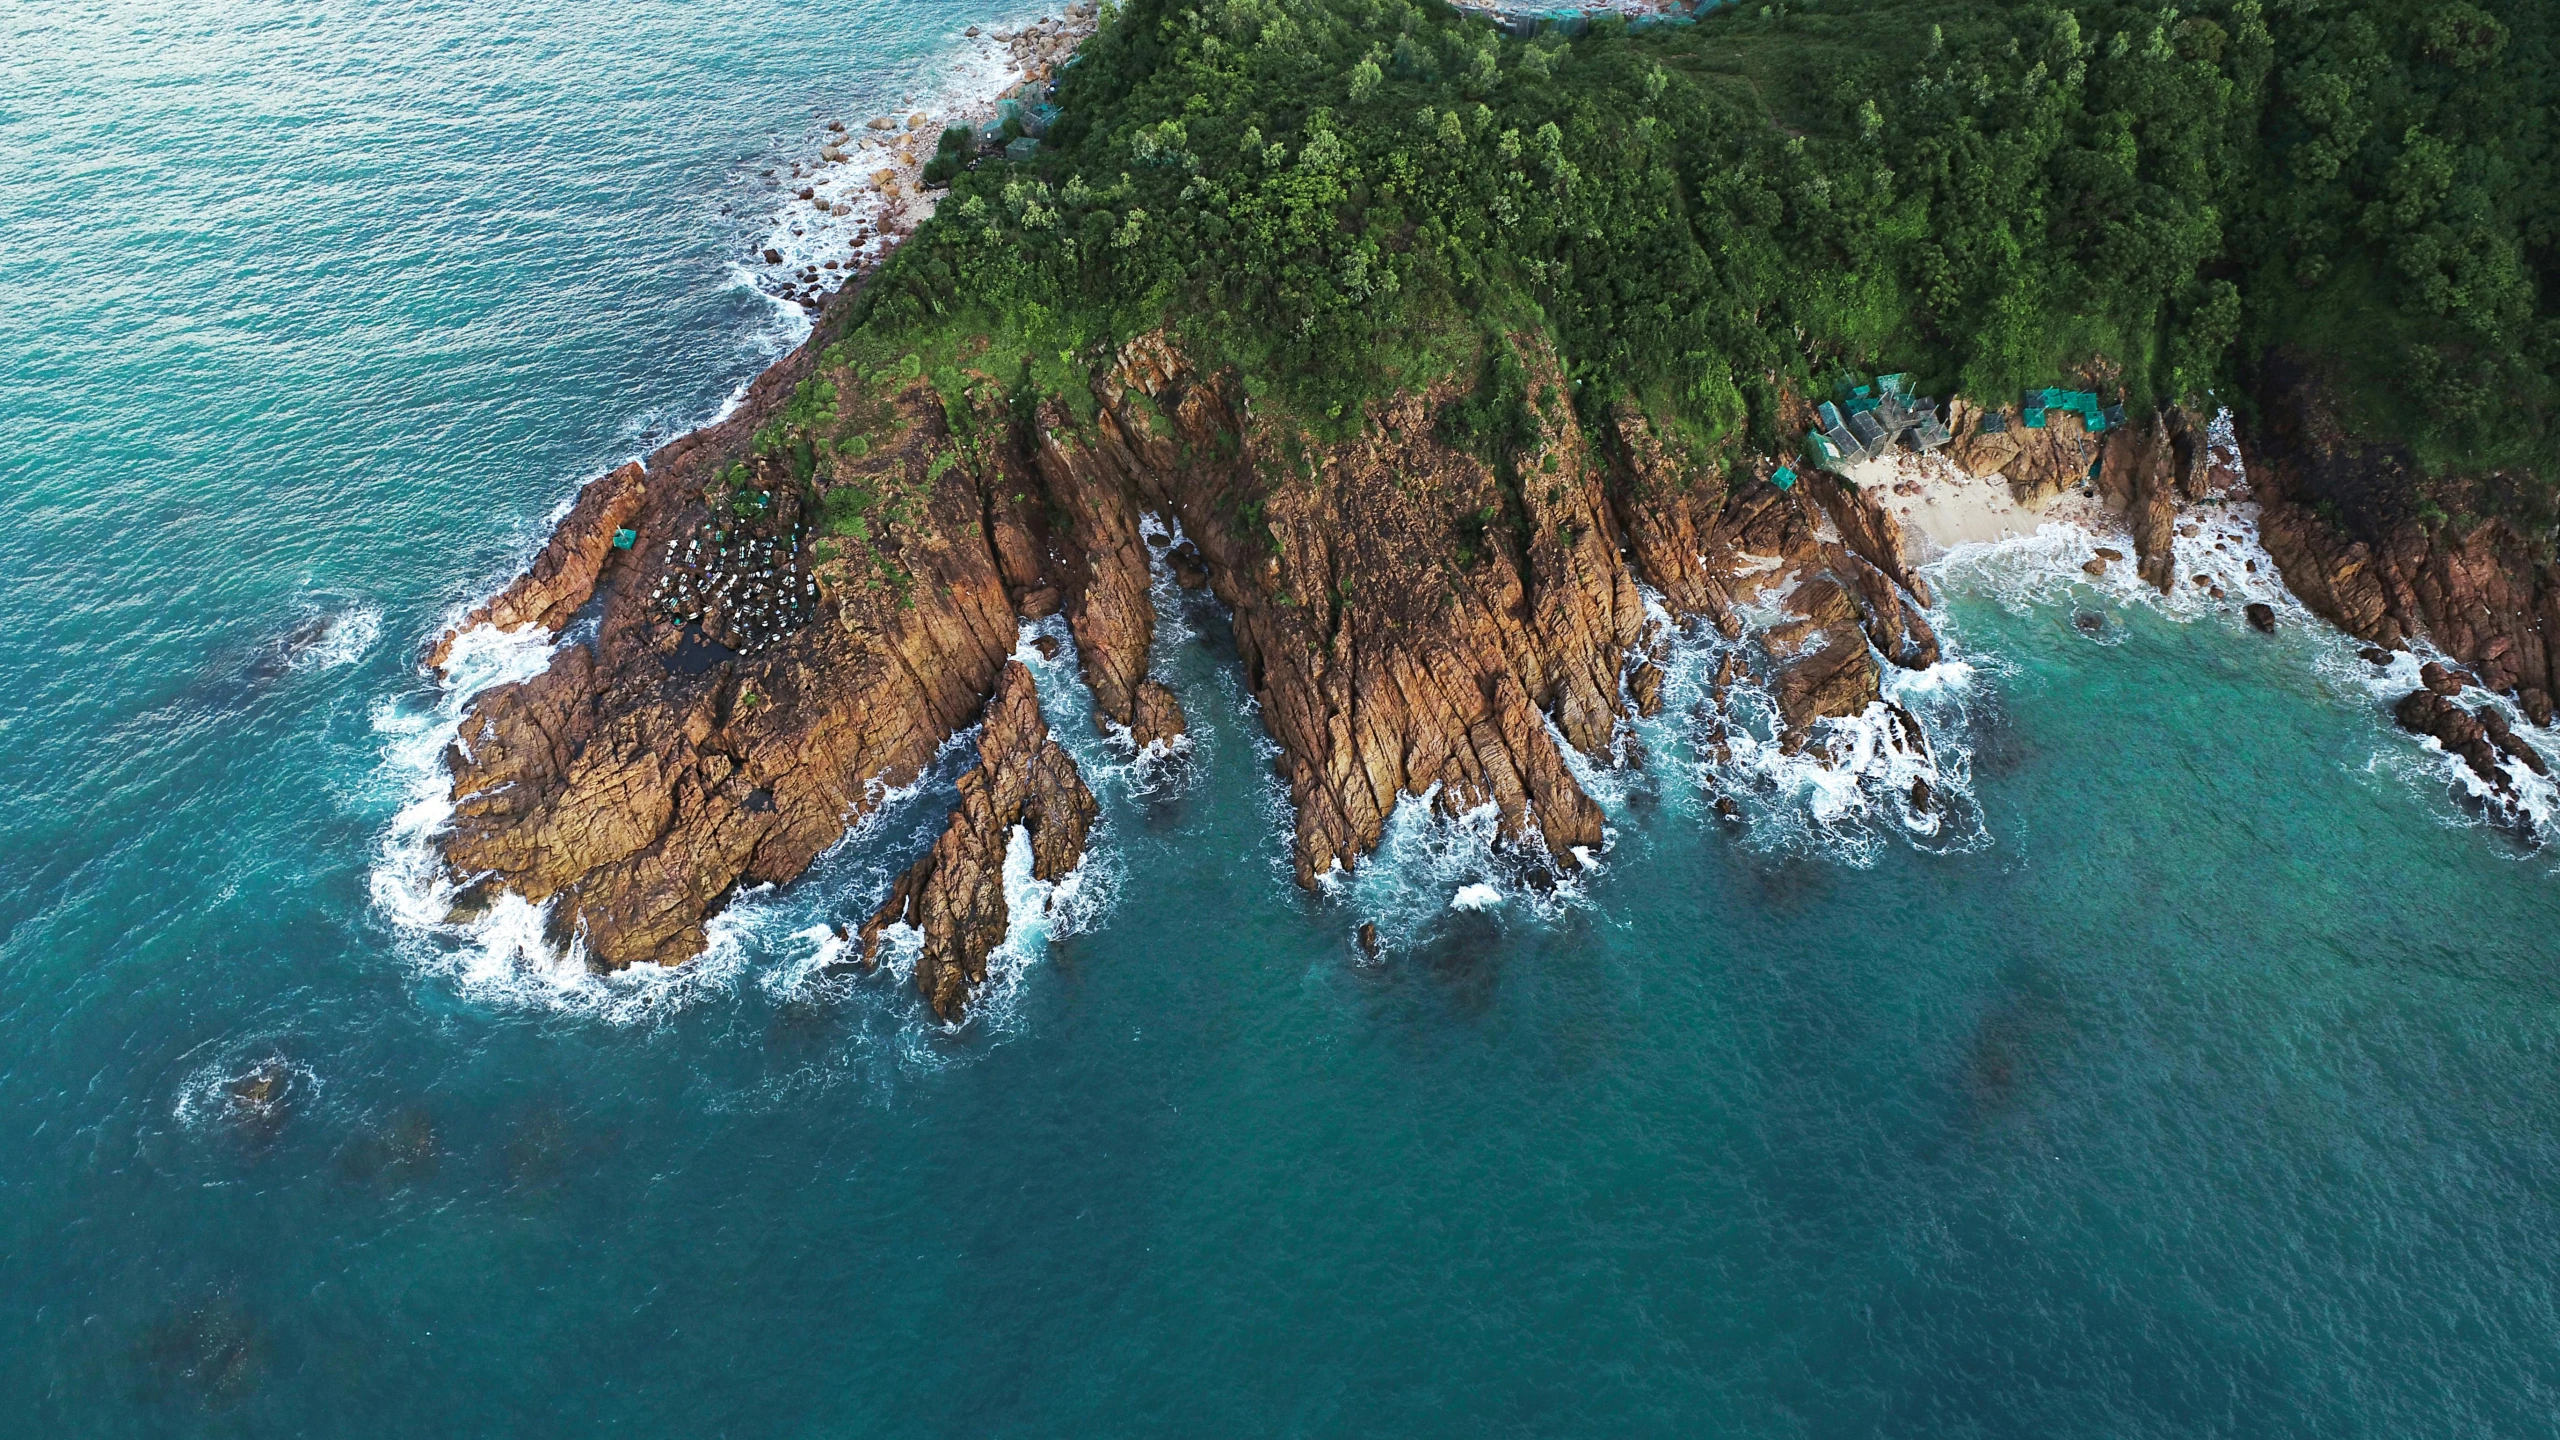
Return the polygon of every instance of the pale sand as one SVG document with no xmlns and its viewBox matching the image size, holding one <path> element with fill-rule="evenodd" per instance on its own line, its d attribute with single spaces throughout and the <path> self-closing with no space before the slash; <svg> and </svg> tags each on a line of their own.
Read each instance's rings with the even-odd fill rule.
<svg viewBox="0 0 2560 1440">
<path fill-rule="evenodd" d="M 2122 527 L 2098 499 L 2075 488 L 2032 505 L 2019 503 L 2006 480 L 1997 474 L 1976 478 L 1941 456 L 1898 452 L 1849 466 L 1846 477 L 1877 499 L 1901 521 L 1921 562 L 1963 545 L 2032 536 L 2045 524 L 2072 523 L 2100 536 L 2111 536 Z"/>
</svg>

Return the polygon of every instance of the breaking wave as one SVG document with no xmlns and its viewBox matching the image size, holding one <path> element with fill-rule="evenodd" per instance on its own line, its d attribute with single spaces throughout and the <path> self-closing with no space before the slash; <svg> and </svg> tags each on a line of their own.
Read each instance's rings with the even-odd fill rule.
<svg viewBox="0 0 2560 1440">
<path fill-rule="evenodd" d="M 1670 632 L 1661 713 L 1641 728 L 1670 811 L 1702 824 L 1733 826 L 1752 849 L 1870 866 L 1893 840 L 1935 852 L 1971 851 L 1991 843 L 1973 794 L 1971 735 L 1983 677 L 2003 669 L 1995 658 L 1959 655 L 1940 626 L 1949 657 L 1923 671 L 1884 666 L 1883 698 L 1857 716 L 1816 721 L 1799 743 L 1789 744 L 1775 697 L 1759 677 L 1771 668 L 1755 624 L 1733 640 L 1702 624 Z"/>
</svg>

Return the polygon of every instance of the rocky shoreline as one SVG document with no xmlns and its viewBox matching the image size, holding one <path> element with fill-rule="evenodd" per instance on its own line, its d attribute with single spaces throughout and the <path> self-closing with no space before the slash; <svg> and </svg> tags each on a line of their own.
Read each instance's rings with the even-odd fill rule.
<svg viewBox="0 0 2560 1440">
<path fill-rule="evenodd" d="M 1222 604 L 1293 808 L 1292 866 L 1310 889 L 1363 863 L 1409 798 L 1451 817 L 1489 810 L 1534 881 L 1583 868 L 1608 843 L 1602 810 L 1576 775 L 1628 761 L 1624 725 L 1660 708 L 1673 626 L 1738 638 L 1698 719 L 1714 746 L 1739 688 L 1770 698 L 1782 754 L 1818 746 L 1825 721 L 1859 721 L 1925 754 L 1920 724 L 1889 701 L 1891 671 L 1927 671 L 1942 659 L 1922 565 L 1934 553 L 2054 513 L 2125 530 L 2131 555 L 2094 543 L 2080 564 L 2094 577 L 2128 562 L 2143 585 L 2229 604 L 2267 630 L 2275 610 L 2178 558 L 2205 508 L 2260 503 L 2266 551 L 2303 602 L 2385 653 L 2422 635 L 2541 724 L 2560 681 L 2542 623 L 2560 615 L 2560 584 L 2512 531 L 2384 515 L 2358 498 L 2406 492 L 2407 456 L 2350 442 L 2308 383 L 2266 397 L 2267 432 L 2249 440 L 2185 411 L 1998 424 L 1957 401 L 1945 450 L 1801 473 L 1723 442 L 1706 453 L 1629 402 L 1589 416 L 1545 334 L 1487 337 L 1517 361 L 1521 397 L 1498 459 L 1478 452 L 1449 421 L 1472 399 L 1453 379 L 1389 395 L 1327 433 L 1257 410 L 1240 376 L 1200 365 L 1161 332 L 1087 359 L 1086 395 L 1036 394 L 1001 381 L 1018 356 L 859 364 L 841 347 L 849 292 L 812 264 L 788 293 L 818 315 L 808 340 L 750 384 L 731 415 L 589 484 L 525 572 L 464 623 L 552 636 L 589 617 L 593 638 L 561 648 L 541 674 L 475 696 L 447 753 L 453 816 L 439 843 L 463 914 L 509 892 L 547 910 L 553 939 L 602 969 L 683 964 L 705 948 L 705 923 L 741 887 L 787 883 L 970 724 L 984 726 L 951 823 L 861 928 L 860 963 L 873 964 L 890 926 L 919 932 L 915 982 L 939 1017 L 959 1018 L 1008 927 L 1003 870 L 1017 828 L 1030 835 L 1035 878 L 1058 880 L 1078 862 L 1096 806 L 1012 655 L 1024 623 L 1062 614 L 1101 729 L 1134 750 L 1180 740 L 1181 702 L 1150 670 L 1159 520 L 1186 537 L 1162 562 Z M 2463 757 L 2493 792 L 2542 759 L 2493 708 L 2461 706 L 2447 669 L 2399 706 L 2401 723 Z M 881 203 L 874 258 L 932 209 L 917 188 L 922 111 L 832 129 L 828 166 L 890 161 L 861 179 Z M 996 34 L 1024 87 L 1045 84 L 1094 20 L 1080 5 L 1065 18 Z M 838 214 L 832 179 L 804 186 L 795 203 Z M 1803 434 L 1811 404 L 1785 397 L 1776 429 Z M 1932 787 L 1912 783 L 1906 805 L 1926 815 Z M 442 667 L 460 631 L 429 651 Z"/>
<path fill-rule="evenodd" d="M 1172 566 L 1222 601 L 1295 808 L 1294 863 L 1302 885 L 1361 863 L 1399 802 L 1425 796 L 1450 816 L 1491 804 L 1507 841 L 1558 872 L 1578 868 L 1606 843 L 1600 808 L 1574 777 L 1574 758 L 1607 766 L 1622 722 L 1659 706 L 1666 631 L 1646 614 L 1649 589 L 1676 622 L 1743 634 L 1745 611 L 1764 617 L 1747 675 L 1777 701 L 1785 748 L 1804 747 L 1822 721 L 1889 712 L 1884 673 L 1938 662 L 1921 538 L 1905 528 L 1894 489 L 1811 472 L 1782 489 L 1765 458 L 1729 472 L 1622 407 L 1593 438 L 1562 399 L 1558 361 L 1534 336 L 1515 336 L 1539 402 L 1516 485 L 1441 437 L 1442 388 L 1379 403 L 1356 439 L 1331 443 L 1257 417 L 1230 377 L 1198 373 L 1162 335 L 1131 342 L 1096 380 L 1090 421 L 1053 399 L 1016 414 L 989 377 L 975 375 L 964 410 L 915 373 L 821 373 L 818 336 L 756 382 L 738 415 L 590 484 L 526 572 L 472 621 L 555 633 L 593 606 L 595 639 L 563 649 L 543 675 L 478 696 L 449 754 L 456 818 L 442 845 L 467 906 L 503 888 L 552 907 L 554 929 L 601 967 L 683 963 L 703 947 L 703 922 L 740 885 L 787 882 L 961 728 L 985 720 L 979 758 L 948 831 L 862 929 L 866 960 L 889 924 L 913 924 L 927 939 L 916 981 L 938 1014 L 956 1018 L 1006 927 L 1000 871 L 1013 826 L 1032 831 L 1042 879 L 1073 865 L 1094 803 L 1009 659 L 1023 621 L 1063 611 L 1101 724 L 1138 747 L 1181 735 L 1181 704 L 1146 668 L 1155 621 L 1147 514 L 1163 515 L 1189 536 Z M 2494 690 L 2548 675 L 2536 617 L 2513 599 L 2554 594 L 2540 571 L 2503 568 L 2488 530 L 2454 542 L 2413 531 L 2413 553 L 2345 542 L 2298 499 L 2305 451 L 2267 444 L 2266 542 L 2296 594 L 2350 631 L 2389 646 L 2424 633 Z M 2196 416 L 2164 411 L 2097 438 L 2055 428 L 2006 439 L 1971 426 L 1948 459 L 2032 505 L 2079 487 L 2130 531 L 2138 574 L 2157 588 L 2220 586 L 2173 558 L 2188 507 L 2228 504 L 2245 492 L 2235 445 Z M 832 478 L 901 499 L 866 562 L 828 553 L 768 458 L 739 460 L 747 437 L 809 380 L 867 391 L 884 442 Z M 719 642 L 719 622 L 665 614 L 663 595 L 723 493 L 751 482 L 782 498 L 772 511 L 715 532 L 805 566 L 818 600 L 807 622 L 748 653 Z M 2501 787 L 2505 760 L 2543 768 L 2503 720 L 2448 700 L 2433 677 L 2398 713 Z M 2099 549 L 2093 574 L 2128 557 Z"/>
</svg>

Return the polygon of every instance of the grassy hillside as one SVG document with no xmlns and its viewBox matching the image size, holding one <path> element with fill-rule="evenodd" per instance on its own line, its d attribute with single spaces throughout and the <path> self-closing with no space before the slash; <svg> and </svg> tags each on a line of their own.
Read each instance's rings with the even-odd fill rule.
<svg viewBox="0 0 2560 1440">
<path fill-rule="evenodd" d="M 2001 401 L 2022 387 L 2084 374 L 2141 402 L 2212 397 L 2242 405 L 2271 347 L 2310 357 L 2368 437 L 2409 443 L 2438 472 L 2504 471 L 2502 506 L 2547 525 L 2560 333 L 2552 296 L 2560 223 L 2555 22 L 2540 0 L 2213 0 L 2185 7 L 1936 0 L 1810 0 L 1726 9 L 1697 24 L 1517 40 L 1435 4 L 1393 0 L 1133 0 L 1107 21 L 1059 87 L 1065 119 L 1029 161 L 977 160 L 863 299 L 847 348 L 867 366 L 912 353 L 1076 400 L 1100 356 L 1131 334 L 1170 324 L 1198 358 L 1238 369 L 1262 402 L 1321 431 L 1359 425 L 1365 398 L 1451 374 L 1472 378 L 1478 398 L 1447 422 L 1494 448 L 1517 430 L 1522 384 L 1509 337 L 1533 327 L 1551 334 L 1587 412 L 1628 393 L 1711 452 L 1740 437 L 1775 446 L 1778 393 L 1818 390 L 1842 367 L 1914 369 L 1927 387 Z"/>
</svg>

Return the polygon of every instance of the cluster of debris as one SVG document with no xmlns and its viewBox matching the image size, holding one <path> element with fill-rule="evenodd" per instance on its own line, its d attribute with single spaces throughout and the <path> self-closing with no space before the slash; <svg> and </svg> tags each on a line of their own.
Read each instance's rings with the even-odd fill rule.
<svg viewBox="0 0 2560 1440">
<path fill-rule="evenodd" d="M 816 578 L 800 565 L 801 527 L 795 522 L 786 538 L 760 536 L 724 528 L 707 521 L 683 542 L 651 597 L 675 625 L 701 624 L 706 637 L 741 653 L 758 653 L 797 629 L 814 614 L 819 596 Z"/>
<path fill-rule="evenodd" d="M 1822 402 L 1817 408 L 1817 426 L 1807 433 L 1807 446 L 1823 469 L 1841 470 L 1849 464 L 1875 458 L 1907 439 L 1914 448 L 1927 453 L 1948 444 L 1952 437 L 1941 418 L 1935 400 L 1914 394 L 1912 377 L 1905 372 L 1878 377 L 1872 384 L 1856 383 L 1854 377 L 1841 383 L 1839 400 Z"/>
</svg>

